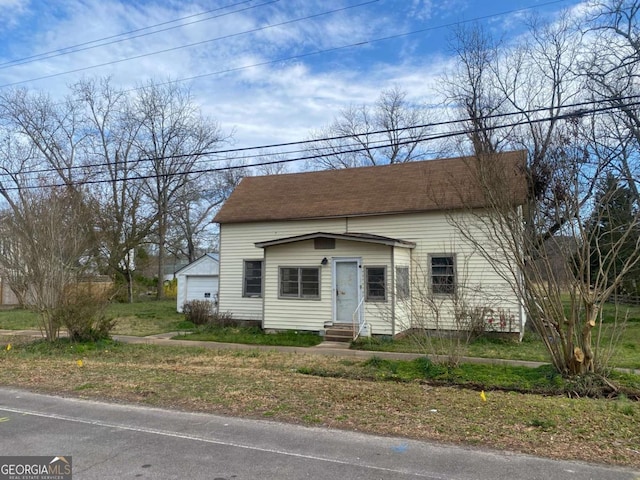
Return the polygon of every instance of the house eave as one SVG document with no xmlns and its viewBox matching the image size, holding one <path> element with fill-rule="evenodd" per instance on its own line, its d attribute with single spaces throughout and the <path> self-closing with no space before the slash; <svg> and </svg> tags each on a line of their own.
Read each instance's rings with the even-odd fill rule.
<svg viewBox="0 0 640 480">
<path fill-rule="evenodd" d="M 410 248 L 415 248 L 416 244 L 415 242 L 376 235 L 363 233 L 346 233 L 342 234 L 323 232 L 314 232 L 314 233 L 281 238 L 258 242 L 254 244 L 257 248 L 265 248 L 277 245 L 281 245 L 320 238 L 333 238 L 333 239 L 350 241 L 399 247 Z"/>
</svg>

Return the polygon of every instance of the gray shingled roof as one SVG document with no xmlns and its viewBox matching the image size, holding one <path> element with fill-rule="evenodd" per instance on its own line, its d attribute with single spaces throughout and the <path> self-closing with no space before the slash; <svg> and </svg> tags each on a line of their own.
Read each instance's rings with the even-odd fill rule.
<svg viewBox="0 0 640 480">
<path fill-rule="evenodd" d="M 431 160 L 391 165 L 254 177 L 244 177 L 213 220 L 220 224 L 265 221 L 341 217 L 485 207 L 485 192 L 478 181 L 477 164 L 488 165 L 495 178 L 493 185 L 507 193 L 514 205 L 524 204 L 527 192 L 525 174 L 526 152 L 517 151 L 498 154 L 480 159 L 473 157 Z"/>
</svg>

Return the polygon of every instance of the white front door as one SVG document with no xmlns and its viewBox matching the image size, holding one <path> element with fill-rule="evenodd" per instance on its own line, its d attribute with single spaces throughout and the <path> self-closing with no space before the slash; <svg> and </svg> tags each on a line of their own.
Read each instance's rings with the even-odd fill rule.
<svg viewBox="0 0 640 480">
<path fill-rule="evenodd" d="M 352 323 L 354 314 L 359 305 L 360 299 L 359 262 L 356 260 L 336 260 L 334 264 L 335 294 L 335 323 Z"/>
</svg>

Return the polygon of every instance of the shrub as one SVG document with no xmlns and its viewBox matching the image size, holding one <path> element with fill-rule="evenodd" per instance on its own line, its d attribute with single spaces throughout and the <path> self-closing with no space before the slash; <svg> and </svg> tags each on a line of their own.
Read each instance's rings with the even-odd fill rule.
<svg viewBox="0 0 640 480">
<path fill-rule="evenodd" d="M 214 313 L 214 303 L 208 300 L 192 300 L 187 302 L 183 306 L 183 312 L 185 315 L 186 320 L 191 322 L 195 325 L 203 325 L 209 323 L 210 319 Z"/>
<path fill-rule="evenodd" d="M 210 319 L 210 324 L 214 326 L 221 327 L 234 327 L 238 326 L 238 322 L 233 318 L 231 312 L 215 312 Z"/>
<path fill-rule="evenodd" d="M 63 303 L 52 312 L 54 323 L 63 327 L 67 330 L 69 337 L 72 341 L 95 341 L 108 338 L 111 331 L 115 325 L 115 321 L 105 315 L 107 304 L 106 294 L 102 292 L 97 293 L 88 288 L 78 286 L 68 293 Z"/>
</svg>

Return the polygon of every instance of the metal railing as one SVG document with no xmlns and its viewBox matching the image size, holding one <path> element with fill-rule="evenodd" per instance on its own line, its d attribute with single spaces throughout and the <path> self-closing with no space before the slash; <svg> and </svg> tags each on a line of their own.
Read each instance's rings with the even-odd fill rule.
<svg viewBox="0 0 640 480">
<path fill-rule="evenodd" d="M 353 336 L 353 340 L 357 339 L 361 333 L 365 325 L 364 320 L 364 315 L 362 315 L 361 310 L 364 300 L 364 296 L 360 301 L 352 316 Z"/>
</svg>

